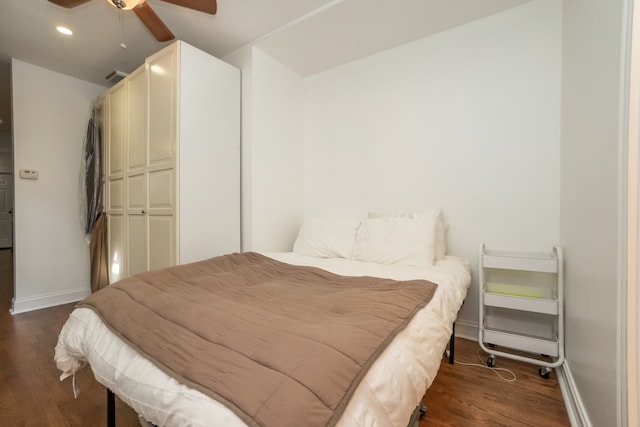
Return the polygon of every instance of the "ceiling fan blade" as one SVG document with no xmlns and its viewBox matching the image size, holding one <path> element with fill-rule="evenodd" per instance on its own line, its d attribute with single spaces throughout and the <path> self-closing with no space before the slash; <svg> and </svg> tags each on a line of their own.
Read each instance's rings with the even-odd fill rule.
<svg viewBox="0 0 640 427">
<path fill-rule="evenodd" d="M 192 9 L 198 11 L 210 14 L 216 14 L 217 10 L 217 0 L 163 0 L 166 2 Z"/>
<path fill-rule="evenodd" d="M 88 2 L 89 0 L 49 0 L 49 2 L 53 3 L 59 6 L 67 8 L 72 8 Z"/>
<path fill-rule="evenodd" d="M 176 37 L 173 34 L 146 2 L 145 1 L 132 9 L 141 21 L 158 41 L 163 42 L 172 40 Z"/>
</svg>

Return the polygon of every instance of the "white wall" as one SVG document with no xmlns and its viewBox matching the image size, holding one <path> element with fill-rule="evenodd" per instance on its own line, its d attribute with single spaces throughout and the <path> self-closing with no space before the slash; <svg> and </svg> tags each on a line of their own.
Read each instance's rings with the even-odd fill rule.
<svg viewBox="0 0 640 427">
<path fill-rule="evenodd" d="M 290 251 L 302 217 L 302 193 L 303 189 L 302 174 L 303 79 L 298 75 L 257 48 L 253 47 L 236 53 L 223 59 L 242 69 L 243 116 L 242 163 L 243 251 Z"/>
<path fill-rule="evenodd" d="M 619 273 L 621 238 L 618 231 L 621 217 L 619 171 L 624 169 L 620 165 L 621 71 L 621 48 L 623 21 L 622 13 L 624 0 L 603 1 L 593 0 L 565 0 L 563 14 L 562 134 L 561 177 L 561 239 L 565 256 L 566 308 L 566 338 L 567 370 L 588 413 L 586 420 L 596 426 L 624 425 L 617 416 L 622 399 L 617 394 L 624 389 L 624 375 L 621 370 L 618 350 L 624 350 L 617 323 L 621 312 L 618 302 L 618 294 L 621 287 Z"/>
<path fill-rule="evenodd" d="M 13 59 L 12 66 L 13 131 L 15 169 L 35 169 L 39 171 L 39 180 L 15 179 L 15 294 L 13 309 L 14 313 L 77 300 L 89 294 L 89 250 L 79 223 L 79 178 L 83 141 L 91 103 L 106 88 Z"/>
<path fill-rule="evenodd" d="M 484 241 L 491 249 L 549 251 L 559 240 L 560 84 L 561 3 L 554 0 L 538 0 L 498 14 L 305 79 L 304 202 L 306 216 L 337 215 L 363 218 L 369 210 L 390 212 L 421 211 L 440 205 L 450 226 L 449 237 L 450 253 L 467 258 L 476 270 L 478 246 Z M 477 276 L 474 271 L 474 280 L 459 319 L 477 326 Z"/>
<path fill-rule="evenodd" d="M 224 57 L 222 59 L 235 66 L 241 70 L 241 228 L 241 250 L 246 251 L 250 250 L 252 233 L 251 224 L 252 211 L 251 198 L 251 158 L 252 124 L 252 54 L 253 48 L 249 46 L 235 51 Z"/>
</svg>

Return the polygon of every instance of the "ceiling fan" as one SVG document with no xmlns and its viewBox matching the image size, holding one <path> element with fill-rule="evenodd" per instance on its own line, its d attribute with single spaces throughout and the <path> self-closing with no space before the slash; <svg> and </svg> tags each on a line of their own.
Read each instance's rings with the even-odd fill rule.
<svg viewBox="0 0 640 427">
<path fill-rule="evenodd" d="M 173 34 L 148 4 L 145 0 L 105 0 L 116 8 L 123 10 L 132 10 L 157 40 L 161 42 L 172 40 L 176 37 Z M 209 14 L 216 14 L 217 8 L 216 0 L 162 0 L 167 2 Z M 74 8 L 91 0 L 48 0 L 57 5 L 67 8 Z"/>
</svg>

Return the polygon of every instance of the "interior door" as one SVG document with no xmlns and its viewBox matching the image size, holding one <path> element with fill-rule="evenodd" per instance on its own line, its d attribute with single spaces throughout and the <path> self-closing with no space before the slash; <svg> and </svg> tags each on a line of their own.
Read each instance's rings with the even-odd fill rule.
<svg viewBox="0 0 640 427">
<path fill-rule="evenodd" d="M 0 249 L 12 248 L 13 242 L 13 175 L 9 173 L 0 173 Z"/>
</svg>

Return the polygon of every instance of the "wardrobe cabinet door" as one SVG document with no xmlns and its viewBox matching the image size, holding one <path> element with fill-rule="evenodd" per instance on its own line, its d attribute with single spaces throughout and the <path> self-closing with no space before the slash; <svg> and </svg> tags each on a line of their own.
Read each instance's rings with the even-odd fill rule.
<svg viewBox="0 0 640 427">
<path fill-rule="evenodd" d="M 176 245 L 176 210 L 176 186 L 177 102 L 177 45 L 150 58 L 147 62 L 149 85 L 149 127 L 147 173 L 147 205 L 149 270 L 177 264 Z"/>
<path fill-rule="evenodd" d="M 128 134 L 126 154 L 127 174 L 126 182 L 127 194 L 126 223 L 126 241 L 127 277 L 142 272 L 149 270 L 147 235 L 148 235 L 147 212 L 147 127 L 148 117 L 147 75 L 145 67 L 141 67 L 127 77 L 128 99 Z"/>
<path fill-rule="evenodd" d="M 106 178 L 105 182 L 106 188 L 106 201 L 105 205 L 108 222 L 109 274 L 110 284 L 125 277 L 125 222 L 124 218 L 125 206 L 125 169 L 126 117 L 126 88 L 124 82 L 111 90 L 106 98 L 107 111 L 106 124 Z"/>
<path fill-rule="evenodd" d="M 146 188 L 146 178 L 144 174 L 140 174 L 128 177 L 127 182 L 128 191 L 127 227 L 126 240 L 127 238 L 127 275 L 129 276 L 149 270 L 148 269 L 147 221 L 145 196 Z"/>
</svg>

